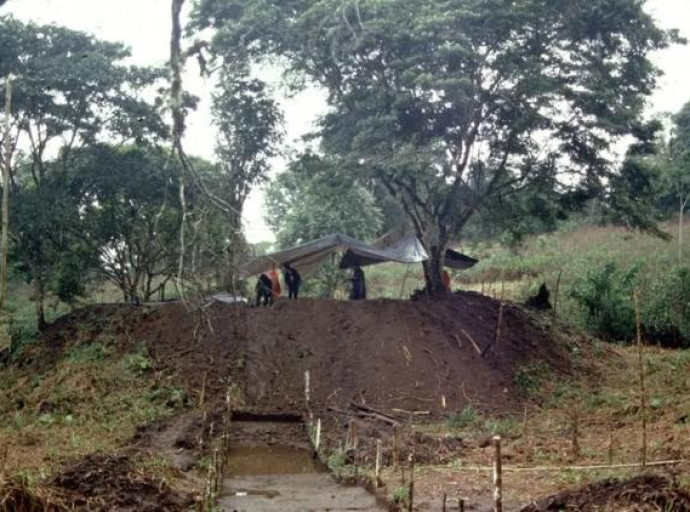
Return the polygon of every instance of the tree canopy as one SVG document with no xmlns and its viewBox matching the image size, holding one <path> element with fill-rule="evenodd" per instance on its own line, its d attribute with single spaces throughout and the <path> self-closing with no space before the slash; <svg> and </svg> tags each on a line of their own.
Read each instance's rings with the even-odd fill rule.
<svg viewBox="0 0 690 512">
<path fill-rule="evenodd" d="M 638 0 L 576 0 L 565 5 L 548 0 L 513 2 L 502 0 L 372 0 L 364 2 L 300 0 L 230 1 L 198 0 L 193 28 L 214 30 L 213 50 L 228 63 L 246 58 L 265 59 L 278 55 L 284 57 L 292 75 L 313 80 L 327 90 L 331 108 L 322 125 L 323 149 L 350 161 L 380 181 L 400 202 L 433 258 L 424 269 L 429 287 L 441 289 L 440 271 L 446 246 L 461 233 L 468 221 L 494 197 L 517 192 L 550 177 L 561 189 L 585 188 L 596 194 L 612 168 L 609 154 L 614 142 L 633 131 L 658 74 L 647 55 L 677 39 L 675 33 L 660 30 Z"/>
</svg>

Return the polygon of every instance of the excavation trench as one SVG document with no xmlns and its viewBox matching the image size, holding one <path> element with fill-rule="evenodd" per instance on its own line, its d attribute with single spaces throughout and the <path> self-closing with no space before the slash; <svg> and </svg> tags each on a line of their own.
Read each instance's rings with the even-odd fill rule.
<svg viewBox="0 0 690 512">
<path fill-rule="evenodd" d="M 230 448 L 228 455 L 226 477 L 223 482 L 219 502 L 220 508 L 227 511 L 248 512 L 296 511 L 318 510 L 378 511 L 383 509 L 378 506 L 374 497 L 361 487 L 344 487 L 335 482 L 323 464 L 314 458 L 305 425 L 298 421 L 285 421 L 286 418 L 270 418 L 274 421 L 262 421 L 257 417 L 234 419 L 232 426 Z"/>
</svg>

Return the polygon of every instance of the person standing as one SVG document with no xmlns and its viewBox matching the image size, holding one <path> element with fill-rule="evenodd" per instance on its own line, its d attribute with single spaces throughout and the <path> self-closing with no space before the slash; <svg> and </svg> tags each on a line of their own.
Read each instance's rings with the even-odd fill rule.
<svg viewBox="0 0 690 512">
<path fill-rule="evenodd" d="M 365 275 L 361 267 L 357 266 L 353 270 L 353 276 L 351 279 L 352 283 L 352 287 L 350 295 L 351 300 L 366 300 L 366 286 Z"/>
<path fill-rule="evenodd" d="M 289 299 L 297 299 L 302 278 L 298 271 L 292 267 L 288 264 L 284 264 L 284 278 L 285 286 L 287 287 Z"/>
<path fill-rule="evenodd" d="M 273 301 L 281 297 L 282 293 L 280 282 L 279 274 L 275 263 L 270 273 L 270 278 L 272 282 L 272 295 Z"/>
</svg>

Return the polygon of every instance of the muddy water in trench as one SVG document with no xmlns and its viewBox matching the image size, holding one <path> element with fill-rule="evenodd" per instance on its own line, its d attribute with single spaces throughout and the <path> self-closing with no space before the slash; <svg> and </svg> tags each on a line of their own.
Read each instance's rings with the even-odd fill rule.
<svg viewBox="0 0 690 512">
<path fill-rule="evenodd" d="M 250 422 L 252 423 L 234 423 L 233 441 L 228 463 L 230 477 L 224 481 L 219 505 L 224 511 L 259 512 L 352 511 L 380 511 L 373 496 L 360 487 L 345 487 L 337 484 L 322 465 L 313 459 L 303 427 L 291 424 Z"/>
</svg>

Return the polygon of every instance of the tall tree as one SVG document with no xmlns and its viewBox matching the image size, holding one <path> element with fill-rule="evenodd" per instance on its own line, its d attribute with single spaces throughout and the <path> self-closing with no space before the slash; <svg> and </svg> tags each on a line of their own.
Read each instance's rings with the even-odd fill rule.
<svg viewBox="0 0 690 512">
<path fill-rule="evenodd" d="M 291 71 L 316 81 L 328 91 L 331 109 L 323 125 L 324 149 L 364 165 L 399 200 L 431 256 L 424 270 L 429 289 L 442 291 L 441 272 L 446 248 L 453 238 L 461 235 L 466 223 L 496 195 L 524 189 L 556 167 L 562 186 L 602 189 L 601 179 L 609 173 L 608 151 L 614 142 L 629 133 L 659 75 L 647 55 L 677 39 L 675 33 L 660 31 L 639 0 L 574 0 L 566 5 L 548 0 L 514 2 L 503 0 L 372 0 L 359 2 L 336 0 L 266 0 L 258 4 L 250 0 L 198 0 L 194 27 L 215 29 L 214 49 L 228 60 L 247 53 L 257 59 L 278 54 L 286 58 Z"/>
<path fill-rule="evenodd" d="M 75 150 L 103 138 L 142 141 L 165 136 L 167 132 L 156 105 L 145 100 L 144 95 L 163 76 L 161 70 L 128 66 L 123 62 L 131 55 L 123 45 L 100 41 L 86 34 L 61 27 L 25 24 L 10 17 L 0 17 L 0 75 L 13 74 L 17 76 L 12 111 L 13 149 L 27 147 L 27 172 L 21 176 L 15 173 L 10 177 L 14 190 L 30 190 L 32 200 L 52 201 L 49 191 L 44 191 L 50 180 L 49 172 L 64 173 L 70 167 Z M 33 239 L 32 230 L 21 227 L 23 219 L 15 216 L 16 229 L 12 231 L 13 244 L 24 248 L 34 287 L 39 328 L 45 327 L 44 299 L 49 278 L 48 251 L 42 239 Z M 35 204 L 38 213 L 49 209 L 50 204 Z"/>
<path fill-rule="evenodd" d="M 673 192 L 676 198 L 678 209 L 678 251 L 679 265 L 683 259 L 684 218 L 686 209 L 690 200 L 690 101 L 673 117 L 674 127 L 668 147 L 668 163 L 667 176 L 669 187 Z"/>
<path fill-rule="evenodd" d="M 234 269 L 238 268 L 246 246 L 242 230 L 242 214 L 246 200 L 253 188 L 267 180 L 271 165 L 271 160 L 276 157 L 283 135 L 282 129 L 283 119 L 276 103 L 270 96 L 264 83 L 250 76 L 246 66 L 237 66 L 230 70 L 225 69 L 220 72 L 217 90 L 213 96 L 213 114 L 218 133 L 216 152 L 221 172 L 219 177 L 217 193 L 231 206 L 234 213 L 228 217 L 228 261 L 224 264 L 228 271 L 223 283 L 226 289 L 232 289 L 235 277 Z"/>
<path fill-rule="evenodd" d="M 76 156 L 70 176 L 74 202 L 81 213 L 84 235 L 99 256 L 98 267 L 100 273 L 122 291 L 124 300 L 129 302 L 139 298 L 148 301 L 175 275 L 179 247 L 177 243 L 181 216 L 178 189 L 179 166 L 166 166 L 168 153 L 152 147 L 125 146 L 120 148 L 104 145 L 97 145 L 82 150 Z"/>
<path fill-rule="evenodd" d="M 291 163 L 288 170 L 278 176 L 267 189 L 267 211 L 266 220 L 270 227 L 276 232 L 279 245 L 285 247 L 314 240 L 336 232 L 345 234 L 361 240 L 370 240 L 378 236 L 382 221 L 382 214 L 373 195 L 361 184 L 353 181 L 351 174 L 341 168 L 336 160 L 312 154 L 307 152 Z"/>
</svg>

